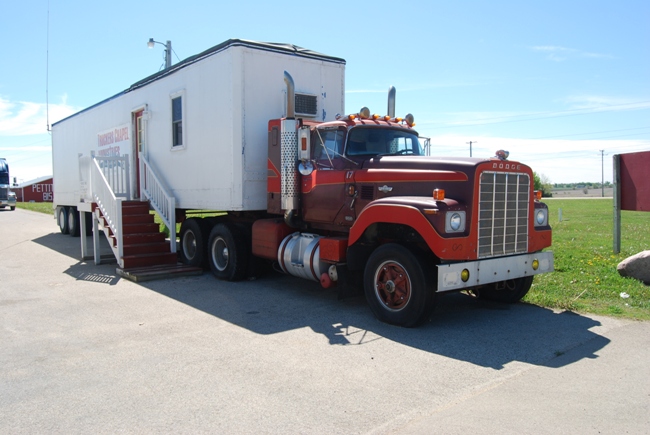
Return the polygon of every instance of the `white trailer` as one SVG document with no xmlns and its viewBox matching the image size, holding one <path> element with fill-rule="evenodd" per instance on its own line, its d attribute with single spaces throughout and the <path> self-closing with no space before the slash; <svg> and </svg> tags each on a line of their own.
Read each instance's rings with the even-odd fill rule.
<svg viewBox="0 0 650 435">
<path fill-rule="evenodd" d="M 97 157 L 109 183 L 119 185 L 117 196 L 127 199 L 150 199 L 156 192 L 147 192 L 146 186 L 156 179 L 158 185 L 150 190 L 163 189 L 175 203 L 173 207 L 183 210 L 193 209 L 229 211 L 266 210 L 268 121 L 286 115 L 287 101 L 284 72 L 289 71 L 296 81 L 296 115 L 308 120 L 329 121 L 344 110 L 344 60 L 285 44 L 274 44 L 231 39 L 142 80 L 120 93 L 54 124 L 52 130 L 54 208 L 61 232 L 77 235 L 81 226 L 78 211 L 90 211 L 91 204 L 96 203 L 90 188 L 90 156 Z M 109 168 L 120 170 L 110 175 Z M 169 214 L 160 209 L 163 218 Z"/>
</svg>

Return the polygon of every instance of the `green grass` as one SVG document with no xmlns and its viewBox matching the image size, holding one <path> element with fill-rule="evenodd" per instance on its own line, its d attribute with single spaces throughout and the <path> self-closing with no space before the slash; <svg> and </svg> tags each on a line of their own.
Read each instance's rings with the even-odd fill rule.
<svg viewBox="0 0 650 435">
<path fill-rule="evenodd" d="M 554 251 L 555 263 L 555 272 L 537 276 L 525 301 L 545 307 L 635 319 L 650 320 L 650 287 L 633 279 L 621 277 L 616 270 L 617 264 L 629 256 L 650 248 L 650 213 L 622 211 L 621 250 L 619 254 L 613 254 L 613 204 L 611 198 L 599 199 L 545 199 L 549 208 L 550 222 L 553 229 L 553 244 L 550 250 Z M 16 207 L 52 214 L 52 203 L 18 203 Z M 620 293 L 627 293 L 630 298 L 621 298 Z M 561 208 L 563 220 L 557 219 Z M 163 224 L 156 215 L 156 222 Z"/>
<path fill-rule="evenodd" d="M 22 203 L 24 202 L 17 202 L 15 207 L 19 208 L 38 212 L 54 215 L 53 204 L 48 202 L 36 203 L 38 202 L 29 203 L 31 202 Z"/>
<path fill-rule="evenodd" d="M 553 229 L 553 246 L 549 249 L 554 252 L 555 272 L 537 276 L 531 290 L 524 300 L 528 302 L 546 307 L 636 319 L 650 320 L 650 287 L 636 280 L 622 277 L 617 273 L 617 265 L 626 258 L 650 248 L 650 214 L 646 212 L 635 212 L 623 211 L 621 218 L 621 253 L 613 254 L 613 203 L 611 198 L 599 199 L 582 199 L 544 200 L 549 207 L 550 223 Z M 620 293 L 627 293 L 629 298 L 621 298 Z M 558 221 L 560 208 L 562 212 L 562 222 Z"/>
</svg>

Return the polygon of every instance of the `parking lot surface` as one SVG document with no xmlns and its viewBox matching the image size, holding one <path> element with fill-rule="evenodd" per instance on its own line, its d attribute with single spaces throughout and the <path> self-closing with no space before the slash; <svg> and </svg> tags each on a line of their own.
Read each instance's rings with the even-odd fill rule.
<svg viewBox="0 0 650 435">
<path fill-rule="evenodd" d="M 60 234 L 52 216 L 17 209 L 0 213 L 0 433 L 280 433 L 284 434 L 575 433 L 650 433 L 650 323 L 555 311 L 526 304 L 506 305 L 483 303 L 461 293 L 441 297 L 432 320 L 418 329 L 407 329 L 381 324 L 373 316 L 362 297 L 339 300 L 335 291 L 321 289 L 319 284 L 273 273 L 255 280 L 233 283 L 218 281 L 208 274 L 135 284 L 116 275 L 114 265 L 80 260 L 80 239 Z"/>
</svg>

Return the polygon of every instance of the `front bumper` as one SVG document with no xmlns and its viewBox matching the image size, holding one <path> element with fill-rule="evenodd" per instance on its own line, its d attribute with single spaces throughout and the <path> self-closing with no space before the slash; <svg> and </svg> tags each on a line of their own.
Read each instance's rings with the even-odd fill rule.
<svg viewBox="0 0 650 435">
<path fill-rule="evenodd" d="M 4 200 L 0 200 L 0 207 L 8 207 L 6 206 L 15 207 L 16 205 L 16 200 L 14 199 L 2 199 Z"/>
<path fill-rule="evenodd" d="M 492 283 L 554 271 L 554 262 L 553 251 L 486 259 L 474 261 L 438 265 L 438 284 L 437 291 L 440 292 L 470 288 Z M 462 273 L 465 268 L 469 273 L 469 279 L 465 282 L 461 279 Z M 537 270 L 533 268 L 534 260 L 537 260 L 538 265 Z"/>
</svg>

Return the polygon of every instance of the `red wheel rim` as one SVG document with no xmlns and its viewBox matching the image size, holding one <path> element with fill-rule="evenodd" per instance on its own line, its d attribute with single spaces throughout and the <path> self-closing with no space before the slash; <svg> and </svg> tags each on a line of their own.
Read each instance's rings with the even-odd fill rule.
<svg viewBox="0 0 650 435">
<path fill-rule="evenodd" d="M 393 261 L 388 261 L 381 264 L 377 269 L 375 276 L 375 291 L 377 296 L 384 306 L 390 310 L 398 311 L 404 308 L 409 302 L 411 295 L 411 284 L 409 275 L 401 264 Z"/>
</svg>

